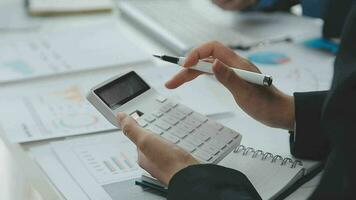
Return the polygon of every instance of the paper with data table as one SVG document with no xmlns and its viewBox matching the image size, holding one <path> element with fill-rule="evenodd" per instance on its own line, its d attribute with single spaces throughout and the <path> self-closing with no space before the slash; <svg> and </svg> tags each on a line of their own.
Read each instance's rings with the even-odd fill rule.
<svg viewBox="0 0 356 200">
<path fill-rule="evenodd" d="M 63 141 L 51 143 L 51 146 L 57 157 L 68 172 L 78 184 L 90 199 L 110 200 L 115 199 L 157 199 L 157 196 L 148 192 L 144 193 L 141 187 L 135 185 L 133 180 L 139 178 L 143 171 L 137 164 L 137 151 L 135 146 L 129 139 L 125 137 L 123 133 L 119 132 L 99 135 L 92 135 L 84 137 L 71 139 Z"/>
<path fill-rule="evenodd" d="M 0 109 L 2 113 L 0 120 L 0 127 L 11 142 L 26 142 L 53 138 L 111 130 L 116 129 L 107 120 L 86 101 L 85 94 L 87 90 L 85 87 L 75 82 L 58 82 L 54 83 L 48 83 L 44 89 L 28 92 L 23 95 L 5 94 L 0 97 Z"/>
<path fill-rule="evenodd" d="M 100 25 L 52 33 L 48 33 L 35 36 L 30 36 L 27 38 L 15 38 L 0 41 L 0 82 L 9 82 L 46 76 L 77 71 L 106 67 L 111 67 L 147 61 L 151 59 L 149 55 L 131 42 L 122 34 L 114 24 L 110 25 Z"/>
</svg>

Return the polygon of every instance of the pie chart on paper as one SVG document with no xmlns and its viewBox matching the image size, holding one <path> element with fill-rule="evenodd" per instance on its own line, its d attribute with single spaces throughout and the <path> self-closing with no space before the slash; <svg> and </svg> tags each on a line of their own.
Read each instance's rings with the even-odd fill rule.
<svg viewBox="0 0 356 200">
<path fill-rule="evenodd" d="M 258 64 L 271 65 L 279 65 L 287 63 L 291 61 L 291 59 L 286 55 L 282 53 L 274 52 L 257 52 L 259 53 L 254 53 L 249 56 L 248 55 L 248 59 L 254 63 Z"/>
</svg>

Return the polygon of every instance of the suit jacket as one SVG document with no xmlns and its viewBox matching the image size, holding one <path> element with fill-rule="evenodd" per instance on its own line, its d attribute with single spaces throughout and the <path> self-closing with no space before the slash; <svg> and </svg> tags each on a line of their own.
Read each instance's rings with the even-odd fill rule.
<svg viewBox="0 0 356 200">
<path fill-rule="evenodd" d="M 321 182 L 309 199 L 356 199 L 356 80 L 356 4 L 352 9 L 345 26 L 341 42 L 340 49 L 335 62 L 333 83 L 330 90 L 322 92 L 294 93 L 295 103 L 296 124 L 295 133 L 291 135 L 290 141 L 291 145 L 291 151 L 294 156 L 304 159 L 313 159 L 325 162 L 325 170 Z M 198 165 L 188 167 L 178 172 L 169 183 L 168 200 L 197 200 L 202 199 L 206 200 L 231 199 L 260 199 L 260 197 L 247 178 L 240 172 L 222 167 L 211 165 Z"/>
<path fill-rule="evenodd" d="M 343 29 L 346 18 L 352 6 L 351 5 L 356 2 L 356 0 L 259 0 L 256 5 L 248 9 L 249 10 L 270 12 L 279 11 L 290 11 L 291 7 L 299 3 L 301 4 L 304 15 L 312 17 L 322 18 L 325 22 L 323 32 L 323 36 L 326 38 L 339 38 Z"/>
</svg>

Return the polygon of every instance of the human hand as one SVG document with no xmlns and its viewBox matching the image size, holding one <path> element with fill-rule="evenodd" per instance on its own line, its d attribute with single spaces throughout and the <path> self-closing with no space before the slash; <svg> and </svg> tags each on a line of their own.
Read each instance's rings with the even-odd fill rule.
<svg viewBox="0 0 356 200">
<path fill-rule="evenodd" d="M 186 68 L 181 71 L 166 83 L 166 87 L 170 89 L 176 88 L 187 82 L 191 81 L 203 73 L 195 70 L 190 70 L 189 67 L 194 66 L 199 60 L 204 59 L 214 60 L 213 63 L 213 71 L 217 79 L 230 91 L 238 105 L 248 114 L 255 119 L 263 123 L 272 127 L 276 127 L 291 130 L 294 128 L 294 101 L 293 97 L 286 95 L 273 86 L 269 87 L 262 86 L 249 83 L 240 78 L 229 66 L 255 72 L 260 73 L 259 69 L 253 64 L 246 59 L 236 54 L 230 49 L 217 42 L 209 42 L 191 51 L 187 57 L 184 66 Z"/>
<path fill-rule="evenodd" d="M 123 113 L 119 113 L 117 118 L 120 124 L 125 135 L 137 146 L 138 150 L 138 162 L 139 166 L 143 168 L 162 183 L 168 185 L 170 180 L 176 173 L 182 169 L 195 164 L 199 164 L 199 162 L 189 153 L 176 145 L 149 131 L 139 126 L 135 120 L 131 117 Z"/>
<path fill-rule="evenodd" d="M 256 0 L 212 0 L 213 2 L 214 3 L 220 7 L 225 10 L 242 10 L 248 8 L 250 6 L 254 5 L 256 2 Z"/>
</svg>

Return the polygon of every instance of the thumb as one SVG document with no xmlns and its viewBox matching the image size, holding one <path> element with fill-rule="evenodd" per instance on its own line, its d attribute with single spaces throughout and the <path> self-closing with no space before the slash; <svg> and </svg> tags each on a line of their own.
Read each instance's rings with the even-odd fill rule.
<svg viewBox="0 0 356 200">
<path fill-rule="evenodd" d="M 221 83 L 231 92 L 235 92 L 245 84 L 246 84 L 232 69 L 216 58 L 213 64 L 213 71 L 215 75 L 215 76 L 218 80 Z"/>
</svg>

